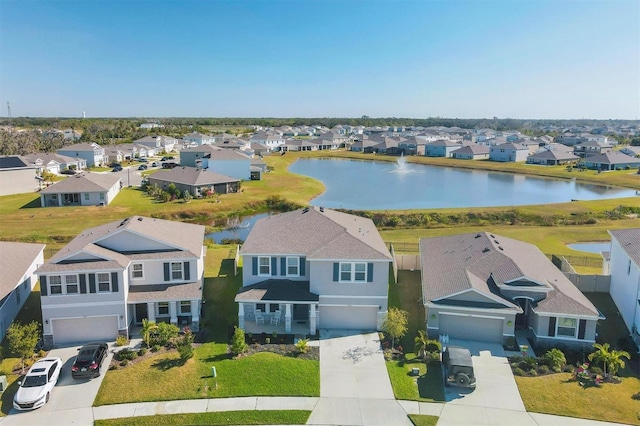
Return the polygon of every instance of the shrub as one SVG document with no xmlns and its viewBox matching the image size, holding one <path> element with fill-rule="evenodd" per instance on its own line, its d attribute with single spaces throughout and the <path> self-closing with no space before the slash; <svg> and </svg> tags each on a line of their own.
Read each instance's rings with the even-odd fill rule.
<svg viewBox="0 0 640 426">
<path fill-rule="evenodd" d="M 640 392 L 637 393 L 632 395 L 632 399 L 636 400 L 640 400 Z"/>
<path fill-rule="evenodd" d="M 190 330 L 187 330 L 180 340 L 177 342 L 176 346 L 179 354 L 182 361 L 185 361 L 193 357 L 194 350 L 192 344 L 194 340 L 194 337 Z"/>
<path fill-rule="evenodd" d="M 513 374 L 519 376 L 524 376 L 526 375 L 524 370 L 518 367 L 513 369 Z"/>
<path fill-rule="evenodd" d="M 308 351 L 308 345 L 309 339 L 299 339 L 296 343 L 295 345 L 297 349 L 299 352 L 304 354 L 305 353 Z"/>
<path fill-rule="evenodd" d="M 123 360 L 120 362 L 120 366 L 124 367 L 128 365 L 128 361 L 127 360 Z"/>
<path fill-rule="evenodd" d="M 45 357 L 47 352 L 42 349 L 38 351 L 38 357 L 41 358 Z"/>
<path fill-rule="evenodd" d="M 564 353 L 560 350 L 556 348 L 550 349 L 552 350 L 547 351 L 544 357 L 546 363 L 553 369 L 558 368 L 562 368 L 566 363 L 566 359 Z"/>
<path fill-rule="evenodd" d="M 158 352 L 160 350 L 160 346 L 158 345 L 152 345 L 151 347 L 151 351 L 154 352 Z"/>
<path fill-rule="evenodd" d="M 539 367 L 538 371 L 539 373 L 545 375 L 543 374 L 548 374 L 550 373 L 550 369 L 549 366 L 545 365 L 543 365 Z"/>
<path fill-rule="evenodd" d="M 563 372 L 572 373 L 573 373 L 575 369 L 573 365 L 567 364 L 562 370 Z"/>
<path fill-rule="evenodd" d="M 150 331 L 150 337 L 149 342 L 151 346 L 167 346 L 171 341 L 177 337 L 179 332 L 179 328 L 175 324 L 161 323 L 157 323 L 155 327 Z"/>
<path fill-rule="evenodd" d="M 144 356 L 147 352 L 147 348 L 140 348 L 138 352 L 138 356 Z"/>
<path fill-rule="evenodd" d="M 126 336 L 122 335 L 118 335 L 116 339 L 116 346 L 120 347 L 123 346 L 127 345 L 129 342 L 129 341 Z"/>
<path fill-rule="evenodd" d="M 121 350 L 116 353 L 117 359 L 121 361 L 126 360 L 126 361 L 133 360 L 138 357 L 138 353 L 130 348 L 126 348 Z"/>
<path fill-rule="evenodd" d="M 591 372 L 595 374 L 602 375 L 603 375 L 603 370 L 599 367 L 591 365 L 590 368 Z"/>
</svg>

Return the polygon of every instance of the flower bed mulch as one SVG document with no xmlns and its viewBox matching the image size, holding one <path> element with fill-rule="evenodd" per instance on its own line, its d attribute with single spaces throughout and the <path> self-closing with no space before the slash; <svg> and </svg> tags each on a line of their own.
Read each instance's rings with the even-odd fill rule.
<svg viewBox="0 0 640 426">
<path fill-rule="evenodd" d="M 252 344 L 248 346 L 247 352 L 242 356 L 247 356 L 262 352 L 272 352 L 284 356 L 293 357 L 301 359 L 314 360 L 319 360 L 320 356 L 319 347 L 315 346 L 307 346 L 307 353 L 302 353 L 292 344 Z"/>
</svg>

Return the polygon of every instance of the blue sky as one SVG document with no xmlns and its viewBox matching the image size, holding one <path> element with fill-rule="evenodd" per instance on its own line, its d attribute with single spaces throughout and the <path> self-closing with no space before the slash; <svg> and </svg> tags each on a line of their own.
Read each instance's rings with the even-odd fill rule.
<svg viewBox="0 0 640 426">
<path fill-rule="evenodd" d="M 134 0 L 124 1 L 80 0 L 0 0 L 0 115 L 6 116 L 6 101 L 10 102 L 13 116 L 80 116 L 84 110 L 88 117 L 358 117 L 366 114 L 373 117 L 542 118 L 640 119 L 640 3 L 636 0 L 433 0 L 403 1 L 399 0 L 193 1 Z"/>
</svg>

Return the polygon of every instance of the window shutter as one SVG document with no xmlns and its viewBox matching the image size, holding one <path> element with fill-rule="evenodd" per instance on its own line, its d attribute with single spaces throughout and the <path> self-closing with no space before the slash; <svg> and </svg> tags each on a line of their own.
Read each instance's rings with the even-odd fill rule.
<svg viewBox="0 0 640 426">
<path fill-rule="evenodd" d="M 185 260 L 183 267 L 184 265 L 184 279 L 188 281 L 189 279 L 190 281 L 190 262 L 186 261 Z"/>
<path fill-rule="evenodd" d="M 47 278 L 46 276 L 42 276 L 40 277 L 41 291 L 41 295 L 43 296 L 47 296 L 48 293 L 46 292 L 48 291 L 47 284 Z"/>
<path fill-rule="evenodd" d="M 80 274 L 79 277 L 79 282 L 80 292 L 81 294 L 85 294 L 87 293 L 86 276 L 85 274 Z"/>
<path fill-rule="evenodd" d="M 89 292 L 92 293 L 96 293 L 96 278 L 95 274 L 89 274 Z"/>
<path fill-rule="evenodd" d="M 272 276 L 277 275 L 277 257 L 272 257 L 271 260 L 271 274 Z"/>
<path fill-rule="evenodd" d="M 585 319 L 581 319 L 579 320 L 578 339 L 583 339 L 585 338 L 586 328 L 586 321 Z"/>
<path fill-rule="evenodd" d="M 170 264 L 168 263 L 164 263 L 164 281 L 170 281 Z"/>
<path fill-rule="evenodd" d="M 252 257 L 252 275 L 258 275 L 258 258 L 256 257 Z"/>
<path fill-rule="evenodd" d="M 549 323 L 548 334 L 550 337 L 555 337 L 556 323 L 556 318 L 554 317 L 550 317 L 549 319 Z"/>
<path fill-rule="evenodd" d="M 333 280 L 334 282 L 338 282 L 339 280 L 339 263 L 335 262 L 333 265 Z"/>
<path fill-rule="evenodd" d="M 112 292 L 117 292 L 119 291 L 118 280 L 118 273 L 116 272 L 112 272 L 111 275 Z"/>
<path fill-rule="evenodd" d="M 367 266 L 367 282 L 373 282 L 373 263 L 368 263 Z"/>
<path fill-rule="evenodd" d="M 286 275 L 287 269 L 287 261 L 286 257 L 282 257 L 281 260 L 280 276 L 281 275 Z"/>
<path fill-rule="evenodd" d="M 306 276 L 306 257 L 300 257 L 300 276 Z"/>
</svg>

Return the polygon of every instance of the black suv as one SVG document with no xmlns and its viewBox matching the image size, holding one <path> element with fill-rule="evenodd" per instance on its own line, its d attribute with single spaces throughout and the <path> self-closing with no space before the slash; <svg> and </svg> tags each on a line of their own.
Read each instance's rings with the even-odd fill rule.
<svg viewBox="0 0 640 426">
<path fill-rule="evenodd" d="M 101 365 L 107 355 L 108 347 L 107 343 L 103 342 L 92 342 L 83 346 L 78 350 L 78 354 L 74 363 L 71 369 L 73 379 L 94 378 L 101 375 Z"/>
<path fill-rule="evenodd" d="M 443 353 L 442 360 L 443 366 L 445 371 L 444 375 L 445 379 L 445 387 L 452 383 L 458 386 L 475 388 L 476 382 L 471 355 L 468 349 L 460 347 L 447 347 Z"/>
</svg>

